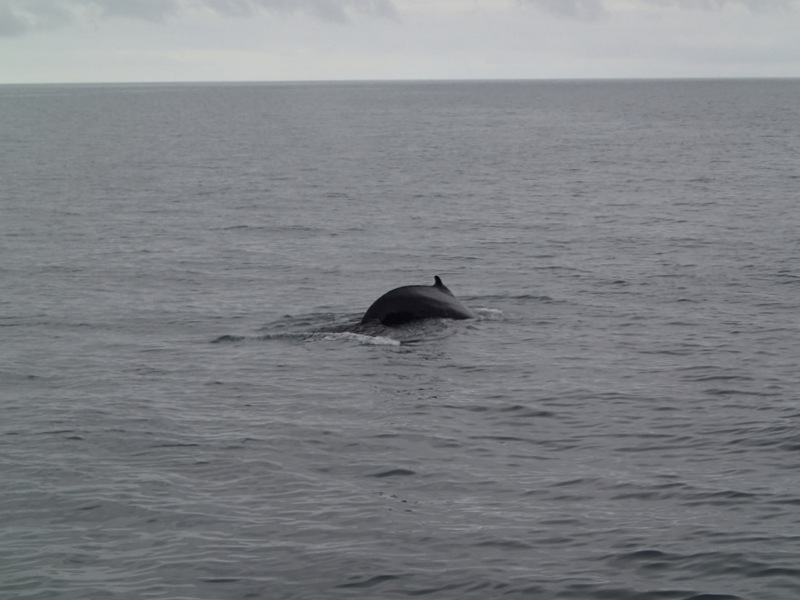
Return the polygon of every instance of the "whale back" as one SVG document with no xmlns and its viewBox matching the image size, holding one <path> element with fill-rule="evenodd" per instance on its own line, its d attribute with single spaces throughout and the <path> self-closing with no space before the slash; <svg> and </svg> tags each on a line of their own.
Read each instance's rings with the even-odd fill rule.
<svg viewBox="0 0 800 600">
<path fill-rule="evenodd" d="M 416 320 L 432 318 L 465 319 L 474 318 L 475 314 L 462 304 L 443 283 L 440 277 L 436 275 L 434 284 L 430 286 L 406 286 L 393 289 L 376 300 L 369 308 L 363 316 L 361 323 L 379 322 L 387 326 L 396 326 Z"/>
</svg>

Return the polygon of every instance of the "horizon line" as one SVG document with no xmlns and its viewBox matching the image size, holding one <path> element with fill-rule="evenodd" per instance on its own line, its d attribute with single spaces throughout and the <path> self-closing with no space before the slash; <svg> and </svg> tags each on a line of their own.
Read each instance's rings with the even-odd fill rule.
<svg viewBox="0 0 800 600">
<path fill-rule="evenodd" d="M 234 85 L 337 84 L 346 84 L 373 83 L 380 84 L 403 83 L 504 83 L 553 82 L 638 82 L 701 81 L 781 81 L 800 80 L 800 76 L 671 76 L 649 77 L 636 76 L 626 77 L 573 77 L 485 78 L 393 78 L 379 79 L 369 78 L 265 80 L 247 79 L 173 80 L 111 81 L 113 80 L 81 81 L 0 82 L 0 86 L 36 86 L 57 85 L 92 86 L 113 85 L 117 86 L 134 85 Z"/>
</svg>

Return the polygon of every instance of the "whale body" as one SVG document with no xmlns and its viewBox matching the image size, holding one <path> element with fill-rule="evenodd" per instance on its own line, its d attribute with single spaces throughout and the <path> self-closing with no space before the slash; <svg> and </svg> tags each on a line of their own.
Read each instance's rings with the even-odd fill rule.
<svg viewBox="0 0 800 600">
<path fill-rule="evenodd" d="M 461 319 L 475 318 L 477 316 L 461 303 L 443 283 L 439 276 L 435 276 L 435 284 L 430 286 L 406 286 L 393 289 L 376 300 L 365 313 L 361 321 L 361 325 L 378 322 L 386 326 L 400 325 L 416 320 L 434 318 Z"/>
</svg>

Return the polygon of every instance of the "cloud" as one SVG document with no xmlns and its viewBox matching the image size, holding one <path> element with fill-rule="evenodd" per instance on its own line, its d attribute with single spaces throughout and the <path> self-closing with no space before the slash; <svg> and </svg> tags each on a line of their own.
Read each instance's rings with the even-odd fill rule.
<svg viewBox="0 0 800 600">
<path fill-rule="evenodd" d="M 21 19 L 19 15 L 15 14 L 9 6 L 0 6 L 0 36 L 8 37 L 21 35 L 27 31 L 28 27 L 24 20 Z"/>
<path fill-rule="evenodd" d="M 31 0 L 11 0 L 0 8 L 0 36 L 16 36 L 24 34 L 32 30 L 49 28 L 69 22 L 71 18 L 70 11 L 66 9 L 58 2 L 51 2 Z"/>
<path fill-rule="evenodd" d="M 565 17 L 591 20 L 595 19 L 605 12 L 605 8 L 602 0 L 525 0 L 526 3 L 535 5 L 549 12 L 558 16 Z"/>
<path fill-rule="evenodd" d="M 755 12 L 778 9 L 785 9 L 797 4 L 797 0 L 643 0 L 645 3 L 660 6 L 674 6 L 687 9 L 718 10 L 739 6 Z"/>
<path fill-rule="evenodd" d="M 360 13 L 377 17 L 396 17 L 396 9 L 390 0 L 201 0 L 201 4 L 207 8 L 217 13 L 230 16 L 248 16 L 258 13 L 303 13 L 310 14 L 329 22 L 346 23 L 349 12 Z"/>
<path fill-rule="evenodd" d="M 325 22 L 345 24 L 355 15 L 393 19 L 405 9 L 415 12 L 415 8 L 425 7 L 422 12 L 438 6 L 448 6 L 450 11 L 466 14 L 475 9 L 497 7 L 497 0 L 449 0 L 440 4 L 440 0 L 176 0 L 0 0 L 0 37 L 20 36 L 31 32 L 49 30 L 73 24 L 94 24 L 107 19 L 135 19 L 152 22 L 161 22 L 171 18 L 192 17 L 202 13 L 228 17 L 253 17 L 267 15 L 307 15 Z M 594 21 L 607 17 L 651 9 L 698 10 L 709 12 L 739 9 L 754 13 L 763 13 L 779 10 L 800 9 L 800 0 L 513 0 L 517 6 L 529 6 L 568 20 Z"/>
<path fill-rule="evenodd" d="M 610 0 L 519 0 L 524 4 L 533 5 L 557 16 L 588 20 L 593 20 L 607 13 L 615 12 L 617 3 L 628 8 L 639 6 L 645 6 L 672 7 L 689 10 L 723 10 L 729 8 L 741 7 L 753 12 L 787 9 L 800 6 L 799 0 L 631 0 L 621 3 Z"/>
<path fill-rule="evenodd" d="M 391 0 L 0 0 L 0 36 L 8 37 L 22 35 L 34 31 L 51 29 L 70 24 L 112 18 L 132 18 L 154 22 L 160 22 L 170 17 L 188 14 L 199 9 L 230 17 L 244 17 L 267 13 L 282 14 L 298 13 L 311 15 L 328 22 L 346 23 L 351 12 L 376 17 L 396 17 L 396 10 Z"/>
<path fill-rule="evenodd" d="M 0 36 L 16 36 L 34 31 L 51 29 L 80 21 L 100 18 L 129 17 L 153 21 L 161 21 L 167 16 L 177 13 L 180 8 L 179 0 L 4 0 L 4 4 L 0 8 Z"/>
<path fill-rule="evenodd" d="M 134 1 L 128 0 L 71 0 L 71 3 L 93 5 L 98 9 L 101 16 L 106 17 L 133 17 L 156 22 L 161 21 L 168 16 L 175 14 L 179 11 L 180 7 L 178 0 L 138 0 Z"/>
</svg>

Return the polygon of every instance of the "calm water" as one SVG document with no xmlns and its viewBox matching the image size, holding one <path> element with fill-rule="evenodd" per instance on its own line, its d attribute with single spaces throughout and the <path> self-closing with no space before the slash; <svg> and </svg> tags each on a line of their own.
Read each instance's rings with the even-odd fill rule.
<svg viewBox="0 0 800 600">
<path fill-rule="evenodd" d="M 102 598 L 323 600 L 359 598 L 790 599 L 800 592 L 800 80 L 768 81 L 307 84 L 276 85 L 0 86 L 0 597 L 38 600 Z M 324 331 L 357 320 L 375 298 L 401 284 L 431 284 L 436 273 L 480 319 L 463 322 L 428 322 L 377 337 Z"/>
</svg>

